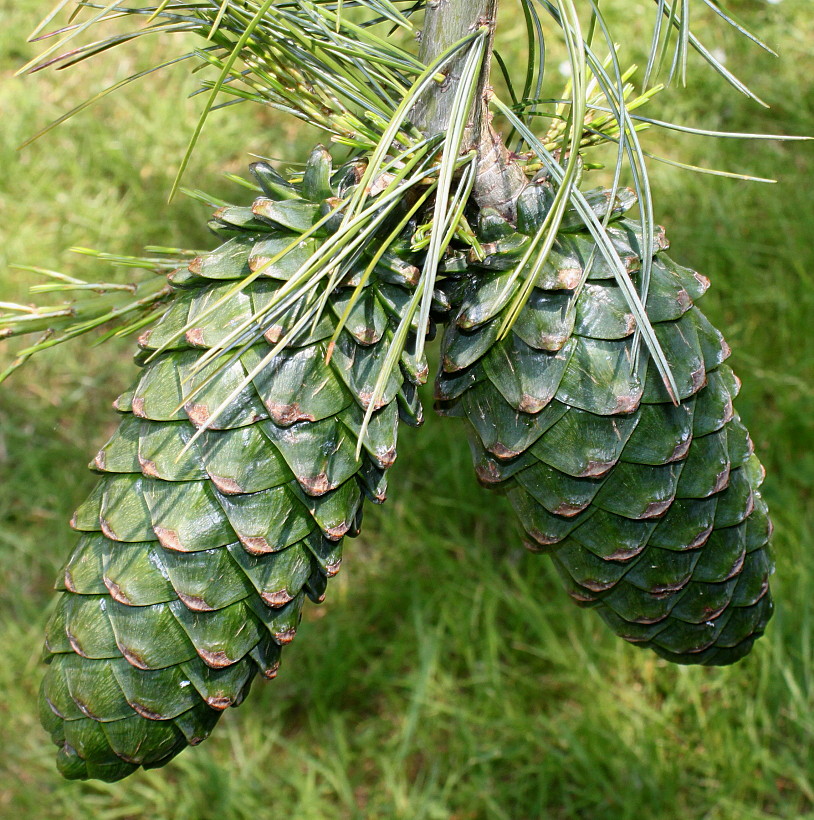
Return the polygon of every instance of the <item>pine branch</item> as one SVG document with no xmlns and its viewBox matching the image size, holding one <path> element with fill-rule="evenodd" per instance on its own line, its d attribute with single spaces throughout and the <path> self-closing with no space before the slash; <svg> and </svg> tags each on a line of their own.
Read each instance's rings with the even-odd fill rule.
<svg viewBox="0 0 814 820">
<path fill-rule="evenodd" d="M 429 64 L 453 44 L 479 26 L 488 25 L 491 33 L 476 96 L 463 144 L 463 151 L 476 150 L 478 155 L 478 169 L 473 195 L 480 207 L 495 209 L 512 222 L 516 217 L 515 201 L 527 183 L 525 173 L 512 158 L 502 139 L 492 127 L 488 106 L 491 90 L 489 85 L 494 34 L 499 0 L 428 0 L 420 56 L 422 63 Z M 460 58 L 446 70 L 447 80 L 434 94 L 425 96 L 415 110 L 415 124 L 426 134 L 434 134 L 448 127 L 451 109 L 460 77 Z"/>
</svg>

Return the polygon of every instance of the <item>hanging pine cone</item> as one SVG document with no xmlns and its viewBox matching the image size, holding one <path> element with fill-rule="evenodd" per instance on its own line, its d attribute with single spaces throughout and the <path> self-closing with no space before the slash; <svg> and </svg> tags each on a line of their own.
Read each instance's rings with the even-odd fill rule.
<svg viewBox="0 0 814 820">
<path fill-rule="evenodd" d="M 497 338 L 508 304 L 524 280 L 508 288 L 511 273 L 543 221 L 552 198 L 545 185 L 530 185 L 520 199 L 517 229 L 491 211 L 482 212 L 478 232 L 488 254 L 481 263 L 472 258 L 453 288 L 453 318 L 445 332 L 436 395 L 440 412 L 466 420 L 478 478 L 483 484 L 506 492 L 529 539 L 530 548 L 551 554 L 571 597 L 581 606 L 593 607 L 618 635 L 678 663 L 729 664 L 747 653 L 773 612 L 767 582 L 773 567 L 767 546 L 772 527 L 758 489 L 764 476 L 747 431 L 732 407 L 740 383 L 725 362 L 730 352 L 723 338 L 694 304 L 710 286 L 707 279 L 674 263 L 664 252 L 668 243 L 660 232 L 652 248 L 643 249 L 635 224 L 621 217 L 636 199 L 627 191 L 610 203 L 610 192 L 596 190 L 587 196 L 600 218 L 613 208 L 610 236 L 629 273 L 638 281 L 645 251 L 654 258 L 646 310 L 675 377 L 680 403 L 675 405 L 652 361 L 640 374 L 633 365 L 636 323 L 613 273 L 577 213 L 570 212 L 522 314 L 504 339 Z M 589 260 L 588 279 L 579 290 Z"/>
<path fill-rule="evenodd" d="M 302 299 L 268 321 L 256 318 L 323 239 L 310 237 L 277 262 L 273 259 L 332 206 L 326 200 L 346 195 L 359 180 L 359 165 L 352 163 L 332 174 L 330 155 L 317 148 L 299 185 L 291 184 L 262 162 L 251 169 L 265 193 L 250 208 L 230 207 L 218 210 L 211 227 L 231 238 L 171 277 L 177 293 L 163 318 L 140 338 L 142 374 L 115 405 L 122 417 L 118 430 L 90 464 L 101 479 L 71 522 L 81 536 L 59 582 L 61 598 L 47 629 L 46 656 L 49 668 L 42 687 L 41 717 L 58 748 L 57 764 L 65 777 L 118 780 L 140 767 L 161 767 L 188 745 L 205 740 L 225 708 L 241 704 L 254 678 L 276 676 L 282 647 L 294 639 L 305 598 L 321 603 L 329 579 L 340 570 L 344 536 L 358 534 L 364 497 L 381 504 L 386 494 L 386 471 L 395 462 L 398 418 L 419 425 L 422 411 L 415 389 L 427 370 L 406 355 L 394 370 L 363 437 L 361 459 L 356 457 L 357 442 L 387 346 L 419 275 L 408 254 L 384 256 L 350 315 L 328 363 L 327 348 L 357 281 L 353 270 L 331 294 L 317 324 L 307 323 L 273 361 L 261 369 L 213 422 L 212 415 L 304 314 Z M 252 344 L 195 372 L 200 358 L 243 325 Z M 372 252 L 361 254 L 354 270 L 364 271 Z M 190 446 L 193 435 L 208 424 L 212 425 Z"/>
</svg>

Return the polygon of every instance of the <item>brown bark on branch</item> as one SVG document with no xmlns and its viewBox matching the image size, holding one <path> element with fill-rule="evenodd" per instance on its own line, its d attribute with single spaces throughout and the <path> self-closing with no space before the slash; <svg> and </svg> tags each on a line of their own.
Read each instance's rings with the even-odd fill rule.
<svg viewBox="0 0 814 820">
<path fill-rule="evenodd" d="M 426 65 L 438 58 L 444 51 L 480 26 L 489 25 L 491 35 L 476 97 L 464 141 L 465 151 L 476 148 L 478 152 L 478 172 L 473 197 L 481 208 L 494 208 L 511 221 L 516 218 L 516 200 L 528 181 L 522 169 L 512 158 L 501 137 L 492 127 L 488 104 L 491 88 L 489 84 L 494 33 L 496 23 L 498 0 L 428 0 L 421 43 L 421 59 Z M 446 69 L 447 81 L 425 97 L 415 109 L 414 120 L 418 128 L 427 134 L 440 133 L 448 128 L 450 111 L 460 77 L 460 70 L 464 57 L 460 56 Z"/>
</svg>

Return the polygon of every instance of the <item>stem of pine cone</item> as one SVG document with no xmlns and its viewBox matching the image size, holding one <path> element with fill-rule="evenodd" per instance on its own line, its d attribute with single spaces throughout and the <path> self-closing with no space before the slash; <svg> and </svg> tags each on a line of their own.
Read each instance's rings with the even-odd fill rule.
<svg viewBox="0 0 814 820">
<path fill-rule="evenodd" d="M 488 103 L 491 88 L 489 84 L 493 41 L 499 0 L 428 0 L 421 42 L 421 60 L 427 65 L 477 27 L 488 25 L 491 31 L 490 40 L 464 146 L 465 151 L 477 148 L 480 165 L 473 196 L 480 207 L 494 208 L 511 221 L 516 219 L 516 199 L 527 183 L 525 173 L 512 158 L 501 137 L 492 127 Z M 416 107 L 415 122 L 424 133 L 431 134 L 446 130 L 462 59 L 448 68 L 448 82 L 437 89 Z"/>
</svg>

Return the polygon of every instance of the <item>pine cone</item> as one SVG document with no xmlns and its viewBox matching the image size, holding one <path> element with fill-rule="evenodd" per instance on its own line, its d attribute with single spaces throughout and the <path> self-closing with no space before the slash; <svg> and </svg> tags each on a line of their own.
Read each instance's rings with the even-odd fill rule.
<svg viewBox="0 0 814 820">
<path fill-rule="evenodd" d="M 355 457 L 358 437 L 389 342 L 419 273 L 409 259 L 383 258 L 350 316 L 328 364 L 326 349 L 356 283 L 354 271 L 327 298 L 327 308 L 317 324 L 307 323 L 283 352 L 264 365 L 214 422 L 212 415 L 301 317 L 305 305 L 296 302 L 272 322 L 252 319 L 286 283 L 322 240 L 307 239 L 276 263 L 272 259 L 318 219 L 325 198 L 345 195 L 358 180 L 359 166 L 352 164 L 331 175 L 330 156 L 321 148 L 312 153 L 302 184 L 294 187 L 263 163 L 252 168 L 266 195 L 249 208 L 223 208 L 216 213 L 212 228 L 232 238 L 171 277 L 178 291 L 164 317 L 140 339 L 142 372 L 134 388 L 115 403 L 122 423 L 91 464 L 101 480 L 71 522 L 82 535 L 58 586 L 64 591 L 47 629 L 46 659 L 50 665 L 42 687 L 41 720 L 59 747 L 57 763 L 65 777 L 117 780 L 141 767 L 161 767 L 185 747 L 205 740 L 225 708 L 241 704 L 256 676 L 275 677 L 282 647 L 294 638 L 305 598 L 322 602 L 328 579 L 339 571 L 344 536 L 358 534 L 364 497 L 381 504 L 386 494 L 386 472 L 395 460 L 399 414 L 411 424 L 421 423 L 421 409 L 415 387 L 427 371 L 413 362 L 394 370 L 362 442 L 362 458 Z M 233 329 L 246 326 L 233 355 L 193 371 L 203 354 L 222 343 Z M 195 432 L 209 423 L 211 427 L 186 450 Z M 365 270 L 369 254 L 363 254 L 356 267 Z"/>
<path fill-rule="evenodd" d="M 508 277 L 543 220 L 551 198 L 545 186 L 530 185 L 520 200 L 517 231 L 495 213 L 483 212 L 478 230 L 489 254 L 481 264 L 472 259 L 453 290 L 454 319 L 446 330 L 436 393 L 441 413 L 466 420 L 478 477 L 484 485 L 506 491 L 535 550 L 550 553 L 571 596 L 580 606 L 593 607 L 618 635 L 678 663 L 729 664 L 746 654 L 772 615 L 768 581 L 772 566 L 767 545 L 772 528 L 758 488 L 764 476 L 747 432 L 732 406 L 740 384 L 725 362 L 730 348 L 694 303 L 710 285 L 705 278 L 672 262 L 663 252 L 668 245 L 662 233 L 656 238 L 646 310 L 678 384 L 680 404 L 674 405 L 652 360 L 641 374 L 633 366 L 635 321 L 612 271 L 577 214 L 570 213 L 524 310 L 506 339 L 497 341 L 507 305 L 523 281 L 507 289 Z M 639 280 L 643 249 L 634 224 L 619 217 L 635 200 L 627 193 L 613 202 L 615 224 L 609 232 L 630 274 Z M 588 197 L 600 217 L 611 207 L 609 192 L 594 191 Z M 588 280 L 577 290 L 590 259 Z"/>
</svg>

